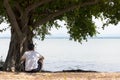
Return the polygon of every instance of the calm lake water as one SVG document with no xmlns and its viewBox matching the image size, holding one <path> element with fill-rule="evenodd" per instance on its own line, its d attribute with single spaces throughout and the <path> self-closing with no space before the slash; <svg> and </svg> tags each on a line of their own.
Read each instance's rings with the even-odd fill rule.
<svg viewBox="0 0 120 80">
<path fill-rule="evenodd" d="M 120 72 L 120 39 L 88 39 L 88 41 L 87 42 L 83 41 L 82 44 L 81 44 L 77 42 L 71 41 L 67 39 L 45 39 L 44 41 L 36 40 L 33 41 L 36 43 L 35 49 L 42 54 L 45 58 L 43 69 L 43 70 L 54 71 L 69 70 L 73 69 L 74 70 L 79 69 L 88 70 L 92 70 L 102 72 Z M 5 56 L 6 57 L 9 45 L 9 39 L 0 39 L 0 56 L 3 56 L 2 59 L 5 60 Z"/>
</svg>

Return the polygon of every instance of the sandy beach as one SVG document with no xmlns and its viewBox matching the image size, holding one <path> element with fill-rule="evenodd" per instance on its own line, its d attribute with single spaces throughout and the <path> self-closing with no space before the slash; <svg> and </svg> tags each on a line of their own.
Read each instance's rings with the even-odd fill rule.
<svg viewBox="0 0 120 80">
<path fill-rule="evenodd" d="M 36 73 L 28 73 L 18 72 L 20 73 L 12 72 L 2 72 L 1 70 L 0 75 L 0 80 L 120 80 L 120 73 L 103 73 L 89 72 L 65 72 L 51 73 L 44 72 Z"/>
</svg>

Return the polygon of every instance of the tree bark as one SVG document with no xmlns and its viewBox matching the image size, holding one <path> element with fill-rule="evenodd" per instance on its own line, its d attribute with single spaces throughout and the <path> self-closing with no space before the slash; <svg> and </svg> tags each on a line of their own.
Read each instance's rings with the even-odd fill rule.
<svg viewBox="0 0 120 80">
<path fill-rule="evenodd" d="M 15 67 L 15 58 L 16 54 L 19 54 L 19 48 L 20 48 L 19 44 L 20 44 L 16 34 L 17 33 L 13 32 L 11 34 L 11 39 L 8 53 L 5 63 L 3 67 L 5 71 L 11 71 L 11 68 L 14 67 Z M 18 55 L 17 57 L 19 58 Z M 19 61 L 19 60 L 18 59 L 18 61 Z"/>
<path fill-rule="evenodd" d="M 34 41 L 32 41 L 34 34 L 33 36 L 33 31 L 30 30 L 30 26 L 28 26 L 29 17 L 26 13 L 22 12 L 19 11 L 21 10 L 18 10 L 22 16 L 21 19 L 19 15 L 18 17 L 16 10 L 14 10 L 14 7 L 13 9 L 9 3 L 9 0 L 4 0 L 4 6 L 6 10 L 9 20 L 9 21 L 11 24 L 11 39 L 9 47 L 8 54 L 6 58 L 5 62 L 3 66 L 3 70 L 6 71 L 11 71 L 12 67 L 16 68 L 15 69 L 15 71 L 19 71 L 20 67 L 19 65 L 20 63 L 20 59 L 23 54 L 27 49 L 27 47 L 28 43 L 32 43 Z M 17 4 L 19 8 L 20 9 L 20 6 Z M 24 13 L 23 16 L 21 13 Z M 16 9 L 18 9 L 17 7 Z"/>
<path fill-rule="evenodd" d="M 14 30 L 13 28 L 11 31 L 11 39 L 9 48 L 7 57 L 6 58 L 5 62 L 3 66 L 3 70 L 6 71 L 11 71 L 13 66 L 14 69 L 15 67 L 15 71 L 20 71 L 20 65 L 19 67 L 20 63 L 20 59 L 23 54 L 27 49 L 27 47 L 28 43 L 32 43 L 33 41 L 32 40 L 33 36 L 32 32 L 26 31 L 28 32 L 22 33 L 24 34 L 28 34 L 25 36 L 26 35 L 22 36 L 24 38 L 20 39 L 19 40 L 18 36 Z"/>
</svg>

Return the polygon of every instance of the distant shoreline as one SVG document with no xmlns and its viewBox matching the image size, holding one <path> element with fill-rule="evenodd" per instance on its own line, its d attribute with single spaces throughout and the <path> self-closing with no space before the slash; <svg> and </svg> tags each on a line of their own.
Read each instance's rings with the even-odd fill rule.
<svg viewBox="0 0 120 80">
<path fill-rule="evenodd" d="M 120 39 L 120 37 L 88 37 L 90 38 L 86 38 L 89 39 Z M 69 37 L 47 37 L 44 39 L 69 39 Z M 0 37 L 0 39 L 10 39 L 10 37 Z M 36 37 L 35 39 L 37 39 Z"/>
</svg>

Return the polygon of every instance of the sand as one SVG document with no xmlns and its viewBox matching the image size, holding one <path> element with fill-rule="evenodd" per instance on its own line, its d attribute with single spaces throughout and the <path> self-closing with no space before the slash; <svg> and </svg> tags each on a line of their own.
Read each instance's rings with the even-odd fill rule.
<svg viewBox="0 0 120 80">
<path fill-rule="evenodd" d="M 51 73 L 44 72 L 38 73 L 28 73 L 18 72 L 20 73 L 12 72 L 2 72 L 1 70 L 0 75 L 0 80 L 120 80 L 120 73 L 103 73 L 89 72 L 65 72 Z"/>
</svg>

